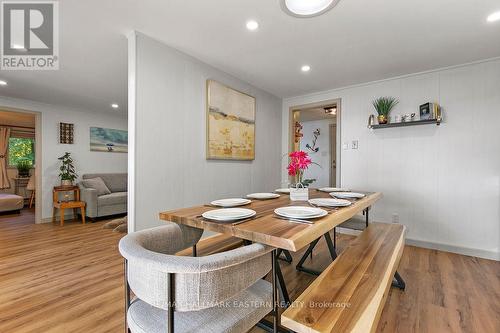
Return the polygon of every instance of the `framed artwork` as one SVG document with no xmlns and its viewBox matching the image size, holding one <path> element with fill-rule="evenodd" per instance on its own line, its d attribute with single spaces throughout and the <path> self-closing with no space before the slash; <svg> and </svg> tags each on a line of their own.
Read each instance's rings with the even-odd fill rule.
<svg viewBox="0 0 500 333">
<path fill-rule="evenodd" d="M 249 95 L 231 88 L 213 80 L 207 80 L 207 159 L 246 160 L 255 160 L 255 116 L 256 102 L 255 97 Z"/>
<path fill-rule="evenodd" d="M 110 152 L 127 153 L 128 151 L 128 132 L 125 130 L 110 129 L 97 127 L 90 127 L 90 151 Z"/>
<path fill-rule="evenodd" d="M 62 121 L 59 125 L 59 143 L 62 144 L 73 144 L 74 142 L 74 124 L 70 123 L 62 123 Z"/>
</svg>

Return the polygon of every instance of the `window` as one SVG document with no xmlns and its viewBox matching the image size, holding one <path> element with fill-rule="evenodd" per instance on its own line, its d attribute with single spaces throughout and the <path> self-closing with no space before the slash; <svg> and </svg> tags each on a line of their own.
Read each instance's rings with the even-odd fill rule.
<svg viewBox="0 0 500 333">
<path fill-rule="evenodd" d="M 16 167 L 17 163 L 21 160 L 30 160 L 33 167 L 35 164 L 35 141 L 33 138 L 17 137 L 9 137 L 8 155 L 9 167 Z"/>
</svg>

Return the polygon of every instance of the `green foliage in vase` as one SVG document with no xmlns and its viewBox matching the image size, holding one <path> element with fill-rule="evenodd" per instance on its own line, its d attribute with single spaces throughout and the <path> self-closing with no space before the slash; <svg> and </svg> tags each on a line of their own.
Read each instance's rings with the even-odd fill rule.
<svg viewBox="0 0 500 333">
<path fill-rule="evenodd" d="M 399 102 L 396 98 L 392 97 L 380 97 L 376 99 L 372 102 L 372 103 L 379 116 L 385 116 L 387 117 L 391 111 Z"/>
<path fill-rule="evenodd" d="M 68 180 L 72 181 L 76 180 L 77 176 L 71 155 L 69 152 L 64 152 L 66 153 L 62 156 L 58 158 L 62 163 L 59 170 L 60 170 L 59 177 L 63 180 Z"/>
</svg>

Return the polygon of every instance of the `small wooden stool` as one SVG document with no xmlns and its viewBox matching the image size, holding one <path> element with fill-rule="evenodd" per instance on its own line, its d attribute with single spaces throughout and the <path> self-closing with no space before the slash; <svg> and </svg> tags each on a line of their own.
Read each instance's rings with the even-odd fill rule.
<svg viewBox="0 0 500 333">
<path fill-rule="evenodd" d="M 64 224 L 64 209 L 73 209 L 73 213 L 75 218 L 77 217 L 77 211 L 79 207 L 81 211 L 82 220 L 82 224 L 85 224 L 85 202 L 80 201 L 80 191 L 78 186 L 56 186 L 53 190 L 53 215 L 52 219 L 55 223 L 56 208 L 60 210 L 60 225 L 63 226 Z M 59 201 L 59 192 L 73 192 L 73 200 L 69 201 Z"/>
</svg>

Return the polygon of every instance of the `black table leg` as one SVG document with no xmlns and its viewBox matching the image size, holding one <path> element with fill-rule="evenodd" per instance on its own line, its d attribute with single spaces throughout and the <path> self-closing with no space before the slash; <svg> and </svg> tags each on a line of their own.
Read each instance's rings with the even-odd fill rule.
<svg viewBox="0 0 500 333">
<path fill-rule="evenodd" d="M 314 270 L 303 266 L 303 264 L 307 258 L 312 252 L 314 248 L 317 244 L 319 242 L 320 238 L 318 238 L 310 244 L 308 248 L 301 258 L 299 262 L 296 266 L 296 269 L 300 271 L 305 272 L 312 275 L 316 275 L 317 276 L 321 274 L 321 271 Z M 328 232 L 323 235 L 324 236 L 331 256 L 332 260 L 335 260 L 337 256 L 330 234 Z"/>
<path fill-rule="evenodd" d="M 284 261 L 288 263 L 292 263 L 292 257 L 289 251 L 287 250 L 279 249 L 278 252 L 278 257 L 279 259 Z M 284 256 L 283 258 L 281 255 L 282 253 Z"/>
</svg>

